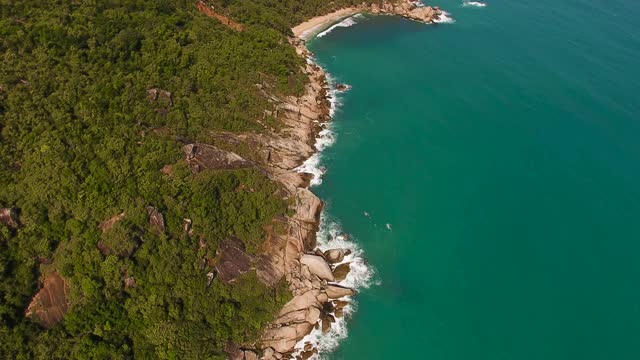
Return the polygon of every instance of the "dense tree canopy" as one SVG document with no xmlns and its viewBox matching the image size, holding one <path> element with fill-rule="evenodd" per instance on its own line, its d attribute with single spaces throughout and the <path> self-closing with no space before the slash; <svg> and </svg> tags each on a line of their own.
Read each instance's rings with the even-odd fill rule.
<svg viewBox="0 0 640 360">
<path fill-rule="evenodd" d="M 267 224 L 286 211 L 286 203 L 278 194 L 278 187 L 255 169 L 205 171 L 194 175 L 184 162 L 183 141 L 211 141 L 211 135 L 217 131 L 258 132 L 265 130 L 257 120 L 270 105 L 254 85 L 267 78 L 282 95 L 300 94 L 306 81 L 301 60 L 286 40 L 292 25 L 308 17 L 355 1 L 287 0 L 216 0 L 209 3 L 246 27 L 238 32 L 198 12 L 195 0 L 90 0 L 24 1 L 0 0 L 0 206 L 18 209 L 21 226 L 16 229 L 0 225 L 0 357 L 62 359 L 160 358 L 165 359 L 226 358 L 223 349 L 227 342 L 243 343 L 253 340 L 289 296 L 285 284 L 268 289 L 249 271 L 232 286 L 216 280 L 208 286 L 210 262 L 220 241 L 230 235 L 242 238 L 251 254 L 258 250 Z M 48 330 L 24 313 L 44 276 L 55 271 L 69 282 L 69 311 L 61 322 Z M 166 232 L 153 231 L 145 207 L 156 207 L 166 219 Z M 119 213 L 124 216 L 106 230 L 98 226 Z M 183 230 L 184 219 L 192 219 L 193 233 Z M 135 286 L 124 286 L 124 278 L 135 278 Z M 171 172 L 160 170 L 171 164 Z"/>
</svg>

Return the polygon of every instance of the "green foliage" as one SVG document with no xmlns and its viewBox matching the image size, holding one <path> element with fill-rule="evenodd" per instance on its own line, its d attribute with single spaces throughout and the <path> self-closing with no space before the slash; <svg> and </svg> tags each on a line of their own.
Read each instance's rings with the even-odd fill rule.
<svg viewBox="0 0 640 360">
<path fill-rule="evenodd" d="M 90 0 L 86 1 L 64 0 L 52 2 L 0 0 L 0 206 L 20 209 L 21 228 L 15 230 L 0 225 L 0 359 L 102 359 L 155 358 L 168 359 L 226 359 L 223 349 L 226 342 L 251 343 L 290 295 L 284 283 L 270 289 L 257 280 L 255 273 L 246 273 L 233 287 L 216 280 L 208 287 L 206 274 L 212 270 L 212 259 L 220 241 L 231 234 L 242 239 L 251 253 L 257 253 L 270 220 L 286 211 L 286 203 L 278 196 L 278 187 L 257 170 L 206 171 L 194 176 L 183 162 L 180 139 L 207 142 L 216 131 L 244 132 L 265 130 L 257 121 L 271 105 L 254 84 L 269 81 L 283 96 L 300 94 L 307 80 L 300 66 L 304 64 L 286 40 L 291 22 L 328 8 L 319 1 L 287 1 L 275 5 L 268 1 L 230 1 L 215 7 L 247 25 L 245 31 L 237 32 L 198 12 L 194 1 Z M 51 330 L 23 316 L 43 273 L 56 270 L 69 282 L 70 313 Z M 166 233 L 151 230 L 145 206 L 156 206 L 166 219 Z M 97 225 L 123 211 L 126 217 L 104 232 Z M 171 92 L 171 96 L 150 100 L 147 90 L 156 88 Z M 183 229 L 184 218 L 193 220 L 193 233 L 190 237 Z M 137 286 L 125 288 L 124 279 L 134 277 Z M 159 170 L 172 163 L 174 172 L 168 176 Z M 278 128 L 278 119 L 268 118 L 268 126 Z"/>
</svg>

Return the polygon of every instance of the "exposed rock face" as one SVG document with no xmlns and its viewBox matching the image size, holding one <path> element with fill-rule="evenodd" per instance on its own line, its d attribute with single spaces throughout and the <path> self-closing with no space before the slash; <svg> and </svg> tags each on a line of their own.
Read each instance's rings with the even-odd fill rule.
<svg viewBox="0 0 640 360">
<path fill-rule="evenodd" d="M 375 3 L 370 6 L 365 6 L 362 11 L 368 11 L 374 14 L 385 14 L 402 16 L 409 19 L 426 23 L 432 23 L 436 20 L 438 20 L 442 12 L 439 8 L 428 6 L 418 6 L 414 1 L 406 0 L 391 3 L 384 0 L 381 4 Z"/>
<path fill-rule="evenodd" d="M 336 281 L 342 281 L 346 279 L 346 277 L 350 271 L 350 264 L 348 263 L 344 263 L 339 265 L 335 268 L 333 272 L 335 280 Z"/>
<path fill-rule="evenodd" d="M 100 223 L 98 227 L 102 230 L 103 233 L 111 229 L 116 223 L 120 221 L 125 217 L 125 213 L 123 212 L 121 213 L 116 215 Z"/>
<path fill-rule="evenodd" d="M 125 278 L 124 281 L 125 289 L 134 288 L 136 287 L 136 281 L 134 277 L 127 277 L 129 278 Z"/>
<path fill-rule="evenodd" d="M 330 285 L 332 284 L 326 286 L 326 292 L 327 296 L 331 299 L 336 299 L 341 298 L 346 296 L 350 296 L 355 294 L 355 290 L 349 288 L 336 285 Z"/>
<path fill-rule="evenodd" d="M 330 267 L 324 259 L 320 256 L 304 254 L 300 260 L 300 262 L 308 267 L 311 273 L 317 276 L 321 279 L 329 281 L 334 281 L 334 277 Z"/>
<path fill-rule="evenodd" d="M 66 281 L 57 273 L 55 272 L 50 274 L 45 278 L 43 286 L 33 298 L 24 315 L 37 318 L 45 327 L 50 328 L 62 320 L 68 310 L 67 295 L 69 290 Z"/>
<path fill-rule="evenodd" d="M 232 152 L 224 150 L 212 145 L 197 143 L 184 145 L 183 150 L 186 156 L 186 160 L 193 173 L 197 173 L 207 169 L 234 169 L 252 167 L 251 163 L 240 156 Z"/>
<path fill-rule="evenodd" d="M 244 243 L 239 239 L 235 237 L 228 237 L 220 243 L 219 247 L 217 250 L 217 261 L 215 266 L 216 270 L 223 281 L 230 283 L 235 281 L 238 277 L 251 269 L 252 265 L 252 258 L 246 252 Z"/>
<path fill-rule="evenodd" d="M 152 228 L 156 231 L 160 233 L 164 233 L 166 229 L 165 227 L 165 223 L 164 216 L 158 210 L 158 209 L 152 206 L 147 206 L 146 209 L 149 216 L 149 221 Z"/>
<path fill-rule="evenodd" d="M 4 224 L 10 228 L 17 228 L 19 225 L 18 220 L 18 216 L 16 211 L 10 208 L 1 208 L 0 211 L 0 224 Z"/>
<path fill-rule="evenodd" d="M 344 260 L 345 252 L 343 249 L 332 249 L 324 252 L 324 256 L 328 263 L 338 263 Z"/>
<path fill-rule="evenodd" d="M 241 24 L 227 17 L 216 12 L 213 6 L 208 6 L 204 1 L 198 1 L 197 6 L 198 10 L 203 13 L 209 17 L 215 18 L 219 20 L 220 22 L 237 31 L 241 31 L 245 28 Z"/>
<path fill-rule="evenodd" d="M 147 97 L 149 101 L 154 102 L 160 100 L 166 101 L 171 107 L 173 103 L 172 93 L 168 91 L 157 88 L 152 88 L 147 90 Z"/>
</svg>

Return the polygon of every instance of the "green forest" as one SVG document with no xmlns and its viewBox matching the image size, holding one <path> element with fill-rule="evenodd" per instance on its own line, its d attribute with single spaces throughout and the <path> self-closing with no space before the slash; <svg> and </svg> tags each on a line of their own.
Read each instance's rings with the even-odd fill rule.
<svg viewBox="0 0 640 360">
<path fill-rule="evenodd" d="M 300 95 L 307 80 L 302 68 L 303 63 L 287 40 L 291 26 L 310 17 L 357 1 L 283 0 L 221 0 L 208 2 L 219 12 L 244 25 L 239 32 L 197 11 L 197 1 L 87 0 L 0 0 L 0 208 L 14 209 L 20 226 L 0 225 L 0 359 L 226 359 L 226 344 L 251 344 L 290 296 L 285 281 L 270 289 L 259 281 L 253 271 L 245 274 L 233 285 L 207 278 L 218 244 L 227 236 L 242 238 L 250 254 L 256 254 L 265 235 L 265 227 L 287 212 L 287 200 L 281 197 L 278 186 L 257 169 L 209 170 L 194 174 L 184 161 L 183 141 L 213 143 L 216 132 L 266 132 L 257 120 L 270 105 L 254 86 L 267 77 L 281 95 Z M 55 272 L 68 284 L 68 312 L 54 326 L 46 326 L 25 312 L 45 277 Z M 150 225 L 147 207 L 157 208 L 167 223 L 161 232 Z M 112 226 L 100 226 L 116 215 L 123 214 Z M 185 218 L 193 223 L 193 232 L 184 231 Z M 161 96 L 150 98 L 149 89 L 160 89 Z M 135 279 L 135 286 L 124 286 L 127 278 Z M 160 171 L 170 164 L 171 173 Z"/>
</svg>

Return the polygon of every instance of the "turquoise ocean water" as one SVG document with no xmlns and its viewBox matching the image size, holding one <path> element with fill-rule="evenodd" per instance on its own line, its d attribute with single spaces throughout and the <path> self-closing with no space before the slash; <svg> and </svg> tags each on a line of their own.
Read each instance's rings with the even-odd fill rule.
<svg viewBox="0 0 640 360">
<path fill-rule="evenodd" d="M 462 1 L 441 0 L 433 3 L 450 12 L 456 23 L 428 26 L 393 17 L 360 17 L 354 27 L 339 28 L 309 43 L 318 61 L 338 80 L 354 87 L 343 96 L 333 126 L 337 141 L 322 153 L 322 163 L 327 169 L 323 183 L 313 190 L 328 202 L 327 216 L 341 226 L 363 250 L 374 272 L 373 285 L 358 295 L 358 308 L 348 324 L 349 335 L 329 357 L 333 359 L 515 359 L 640 360 L 640 0 L 488 1 L 484 8 L 462 6 Z"/>
</svg>

